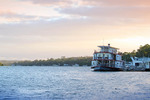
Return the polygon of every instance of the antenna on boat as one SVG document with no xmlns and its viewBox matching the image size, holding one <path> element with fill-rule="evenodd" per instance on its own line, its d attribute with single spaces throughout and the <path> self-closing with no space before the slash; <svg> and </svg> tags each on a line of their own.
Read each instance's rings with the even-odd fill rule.
<svg viewBox="0 0 150 100">
<path fill-rule="evenodd" d="M 103 39 L 103 51 L 104 53 L 104 37 Z M 105 62 L 102 60 L 102 64 Z M 104 54 L 103 54 L 103 58 L 101 58 L 104 59 Z"/>
<path fill-rule="evenodd" d="M 104 45 L 104 37 L 103 39 L 103 47 Z"/>
</svg>

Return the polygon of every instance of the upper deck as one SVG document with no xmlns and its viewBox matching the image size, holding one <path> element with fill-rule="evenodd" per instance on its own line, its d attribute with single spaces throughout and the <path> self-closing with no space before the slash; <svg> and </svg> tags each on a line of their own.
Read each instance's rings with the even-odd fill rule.
<svg viewBox="0 0 150 100">
<path fill-rule="evenodd" d="M 114 47 L 111 47 L 109 43 L 108 46 L 98 46 L 100 49 L 100 51 L 98 52 L 103 53 L 110 53 L 117 54 L 117 53 L 119 49 Z"/>
</svg>

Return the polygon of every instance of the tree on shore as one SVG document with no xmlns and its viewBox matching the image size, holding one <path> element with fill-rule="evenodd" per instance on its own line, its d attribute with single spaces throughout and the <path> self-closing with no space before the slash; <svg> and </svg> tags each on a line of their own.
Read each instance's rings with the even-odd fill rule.
<svg viewBox="0 0 150 100">
<path fill-rule="evenodd" d="M 148 44 L 147 44 L 143 46 L 142 45 L 139 47 L 140 48 L 136 50 L 138 51 L 134 50 L 131 52 L 124 52 L 123 55 L 123 60 L 127 61 L 131 61 L 131 58 L 129 57 L 150 57 L 150 45 Z"/>
<path fill-rule="evenodd" d="M 143 46 L 139 46 L 141 47 L 137 50 L 136 55 L 138 57 L 150 57 L 150 45 L 148 44 L 147 44 Z"/>
<path fill-rule="evenodd" d="M 3 66 L 2 62 L 1 64 L 0 62 L 0 66 Z"/>
</svg>

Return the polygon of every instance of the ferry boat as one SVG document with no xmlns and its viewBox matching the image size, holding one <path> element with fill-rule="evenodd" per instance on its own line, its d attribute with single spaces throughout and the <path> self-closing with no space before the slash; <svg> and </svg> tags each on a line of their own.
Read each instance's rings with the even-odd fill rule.
<svg viewBox="0 0 150 100">
<path fill-rule="evenodd" d="M 108 46 L 97 46 L 101 49 L 98 51 L 94 51 L 93 58 L 92 63 L 91 61 L 92 65 L 91 69 L 94 71 L 121 71 L 123 70 L 124 60 L 123 62 L 121 53 L 118 52 L 119 49 L 114 47 L 111 47 L 109 43 Z"/>
</svg>

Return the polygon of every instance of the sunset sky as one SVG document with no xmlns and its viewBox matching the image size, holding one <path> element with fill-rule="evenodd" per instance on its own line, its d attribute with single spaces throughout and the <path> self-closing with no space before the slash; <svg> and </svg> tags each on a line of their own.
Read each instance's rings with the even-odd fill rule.
<svg viewBox="0 0 150 100">
<path fill-rule="evenodd" d="M 120 51 L 125 52 L 125 51 L 130 52 L 135 49 L 135 50 L 141 45 L 150 44 L 150 0 L 0 0 L 0 60 L 20 60 L 31 59 L 29 60 L 38 59 L 57 58 L 63 56 L 69 57 L 84 56 L 92 56 L 94 49 L 97 49 L 97 45 L 106 45 L 109 43 L 115 47 L 120 48 Z"/>
</svg>

